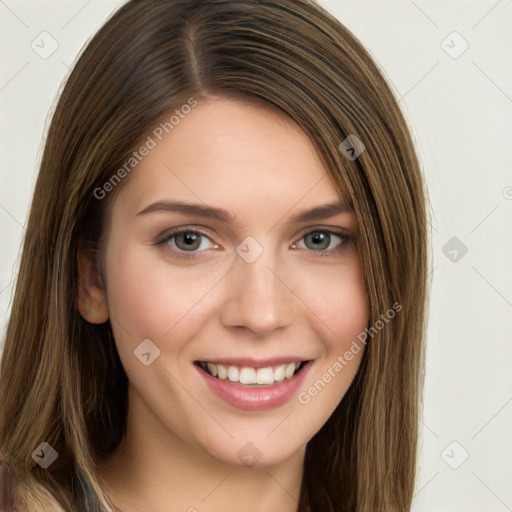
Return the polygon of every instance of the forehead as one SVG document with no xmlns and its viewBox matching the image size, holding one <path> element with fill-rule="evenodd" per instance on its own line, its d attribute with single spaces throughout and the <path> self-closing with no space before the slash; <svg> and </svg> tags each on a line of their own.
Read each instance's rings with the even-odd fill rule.
<svg viewBox="0 0 512 512">
<path fill-rule="evenodd" d="M 293 121 L 283 114 L 260 105 L 222 98 L 214 98 L 200 103 L 159 139 L 152 135 L 154 146 L 133 170 L 121 194 L 122 203 L 132 211 L 141 209 L 150 202 L 172 198 L 213 203 L 231 204 L 235 210 L 250 205 L 291 204 L 307 197 L 314 201 L 331 202 L 342 199 L 308 136 Z"/>
</svg>

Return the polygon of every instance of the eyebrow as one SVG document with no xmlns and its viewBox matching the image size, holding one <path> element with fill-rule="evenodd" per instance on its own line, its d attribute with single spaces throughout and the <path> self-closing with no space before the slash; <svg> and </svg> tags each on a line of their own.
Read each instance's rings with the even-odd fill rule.
<svg viewBox="0 0 512 512">
<path fill-rule="evenodd" d="M 198 216 L 212 219 L 227 223 L 237 223 L 236 217 L 225 209 L 215 207 L 202 204 L 177 201 L 159 201 L 149 205 L 139 212 L 136 216 L 144 215 L 155 212 L 174 212 Z M 302 223 L 329 218 L 345 212 L 352 213 L 347 205 L 343 203 L 328 203 L 330 204 L 321 205 L 308 210 L 303 210 L 294 215 L 290 220 L 290 223 Z"/>
</svg>

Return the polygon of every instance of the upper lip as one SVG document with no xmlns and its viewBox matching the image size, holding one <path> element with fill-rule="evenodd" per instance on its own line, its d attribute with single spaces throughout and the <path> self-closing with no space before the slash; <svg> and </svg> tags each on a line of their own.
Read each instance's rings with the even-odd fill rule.
<svg viewBox="0 0 512 512">
<path fill-rule="evenodd" d="M 307 361 L 309 360 L 307 359 L 291 356 L 286 356 L 282 357 L 277 357 L 265 359 L 243 358 L 219 358 L 199 360 L 195 362 L 203 362 L 217 364 L 221 364 L 229 366 L 261 368 L 262 368 L 285 364 Z"/>
</svg>

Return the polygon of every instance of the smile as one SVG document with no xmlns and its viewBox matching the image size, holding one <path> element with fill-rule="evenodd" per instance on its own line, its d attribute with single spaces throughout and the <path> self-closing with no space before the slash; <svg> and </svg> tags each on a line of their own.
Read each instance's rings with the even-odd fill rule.
<svg viewBox="0 0 512 512">
<path fill-rule="evenodd" d="M 224 402 L 238 409 L 249 411 L 263 411 L 272 409 L 288 403 L 297 393 L 312 365 L 314 360 L 294 361 L 290 358 L 281 360 L 266 361 L 240 360 L 223 361 L 196 361 L 194 365 L 205 384 L 205 394 L 211 392 Z"/>
<path fill-rule="evenodd" d="M 205 372 L 212 376 L 222 380 L 241 384 L 253 387 L 275 385 L 286 379 L 290 379 L 303 368 L 306 361 L 300 361 L 277 365 L 258 368 L 247 366 L 239 366 L 201 361 L 197 363 Z"/>
</svg>

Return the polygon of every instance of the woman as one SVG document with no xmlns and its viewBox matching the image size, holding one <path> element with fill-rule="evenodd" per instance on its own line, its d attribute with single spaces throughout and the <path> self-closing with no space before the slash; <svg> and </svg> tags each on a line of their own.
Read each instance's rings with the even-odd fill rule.
<svg viewBox="0 0 512 512">
<path fill-rule="evenodd" d="M 13 468 L 17 509 L 23 512 L 84 510 L 223 511 L 405 511 L 410 509 L 414 487 L 427 291 L 427 226 L 424 185 L 410 134 L 393 94 L 372 59 L 352 34 L 313 1 L 141 0 L 127 2 L 102 28 L 85 49 L 68 80 L 51 123 L 32 204 L 0 370 L 0 457 Z"/>
</svg>

